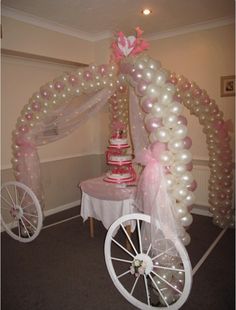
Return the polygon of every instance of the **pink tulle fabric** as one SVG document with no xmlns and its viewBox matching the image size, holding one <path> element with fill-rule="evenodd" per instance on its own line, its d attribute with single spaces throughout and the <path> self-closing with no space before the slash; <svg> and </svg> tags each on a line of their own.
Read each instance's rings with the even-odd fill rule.
<svg viewBox="0 0 236 310">
<path fill-rule="evenodd" d="M 84 181 L 80 183 L 81 190 L 91 196 L 98 199 L 105 200 L 119 201 L 129 199 L 134 199 L 135 197 L 136 188 L 135 184 L 113 184 L 103 181 L 104 176 L 96 178 L 95 178 Z"/>
<path fill-rule="evenodd" d="M 135 201 L 137 209 L 142 212 L 151 216 L 151 225 L 143 225 L 142 230 L 142 236 L 144 247 L 147 250 L 151 242 L 153 251 L 157 254 L 171 248 L 171 244 L 173 244 L 178 236 L 182 233 L 183 228 L 174 217 L 172 209 L 172 203 L 167 191 L 164 169 L 160 162 L 160 155 L 166 148 L 165 144 L 157 142 L 155 144 L 148 146 L 148 139 L 145 127 L 139 124 L 143 124 L 142 113 L 137 109 L 138 99 L 133 90 L 131 88 L 130 93 L 130 116 L 132 139 L 134 147 L 135 158 L 135 162 L 140 164 L 145 167 L 139 178 Z M 172 255 L 177 255 L 176 251 L 173 249 L 168 253 Z"/>
<path fill-rule="evenodd" d="M 114 92 L 112 89 L 105 88 L 90 95 L 89 95 L 65 99 L 57 108 L 48 111 L 47 116 L 38 121 L 34 128 L 27 133 L 17 135 L 14 142 L 18 147 L 18 151 L 16 155 L 15 154 L 17 163 L 14 168 L 16 172 L 18 172 L 17 180 L 27 185 L 34 192 L 38 199 L 42 208 L 44 207 L 44 197 L 43 188 L 41 183 L 40 170 L 40 162 L 37 150 L 38 146 L 47 144 L 58 140 L 68 135 L 72 132 L 80 127 L 88 119 L 99 111 L 107 102 L 107 101 Z"/>
</svg>

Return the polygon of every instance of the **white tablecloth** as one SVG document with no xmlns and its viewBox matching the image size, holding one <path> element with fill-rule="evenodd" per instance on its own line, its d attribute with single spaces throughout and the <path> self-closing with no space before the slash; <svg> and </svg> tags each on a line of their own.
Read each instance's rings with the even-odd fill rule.
<svg viewBox="0 0 236 310">
<path fill-rule="evenodd" d="M 107 230 L 113 222 L 121 216 L 137 212 L 134 206 L 134 199 L 127 199 L 118 201 L 104 200 L 98 199 L 90 196 L 86 193 L 82 191 L 81 215 L 85 222 L 88 218 L 88 217 L 92 217 L 96 219 L 101 221 Z M 135 223 L 131 223 L 131 231 L 133 231 L 135 227 Z"/>
</svg>

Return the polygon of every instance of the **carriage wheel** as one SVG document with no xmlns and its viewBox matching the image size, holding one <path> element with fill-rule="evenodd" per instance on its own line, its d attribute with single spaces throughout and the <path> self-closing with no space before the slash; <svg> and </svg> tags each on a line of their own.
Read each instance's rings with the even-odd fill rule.
<svg viewBox="0 0 236 310">
<path fill-rule="evenodd" d="M 142 225 L 150 225 L 150 216 L 142 214 L 132 214 L 121 217 L 112 224 L 107 233 L 104 250 L 105 252 L 105 259 L 108 271 L 114 284 L 121 294 L 132 304 L 138 308 L 143 310 L 148 309 L 170 309 L 175 310 L 180 308 L 186 300 L 190 292 L 192 279 L 191 265 L 188 255 L 184 246 L 178 239 L 174 243 L 169 240 L 165 239 L 167 246 L 164 250 L 160 249 L 157 254 L 153 251 L 151 243 L 147 245 L 141 236 Z M 130 237 L 125 227 L 131 224 L 136 224 L 136 228 Z"/>
<path fill-rule="evenodd" d="M 9 235 L 16 240 L 23 242 L 29 242 L 35 239 L 38 235 L 42 227 L 42 223 L 43 219 L 42 212 L 39 202 L 36 196 L 31 189 L 22 183 L 13 181 L 14 182 L 8 182 L 2 185 L 1 190 L 1 221 L 4 228 Z"/>
</svg>

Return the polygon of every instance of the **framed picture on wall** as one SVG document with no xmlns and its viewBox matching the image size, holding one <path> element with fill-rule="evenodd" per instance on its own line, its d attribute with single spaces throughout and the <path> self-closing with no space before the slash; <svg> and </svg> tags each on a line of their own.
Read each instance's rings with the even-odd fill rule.
<svg viewBox="0 0 236 310">
<path fill-rule="evenodd" d="M 222 76 L 221 79 L 221 97 L 234 96 L 235 96 L 235 76 L 233 75 L 229 76 Z"/>
</svg>

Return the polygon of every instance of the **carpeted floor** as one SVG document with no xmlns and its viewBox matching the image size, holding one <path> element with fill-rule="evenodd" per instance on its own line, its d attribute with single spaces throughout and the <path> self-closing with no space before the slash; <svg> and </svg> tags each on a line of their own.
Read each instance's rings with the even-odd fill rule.
<svg viewBox="0 0 236 310">
<path fill-rule="evenodd" d="M 1 310 L 91 310 L 95 309 L 108 310 L 129 310 L 136 309 L 123 298 L 114 286 L 109 276 L 105 265 L 103 248 L 106 232 L 101 223 L 96 221 L 95 230 L 95 238 L 91 239 L 89 235 L 88 222 L 83 223 L 81 217 L 41 230 L 40 235 L 32 242 L 27 244 L 17 242 L 2 232 L 1 245 Z M 182 309 L 187 310 L 231 310 L 235 309 L 234 291 L 235 287 L 235 271 L 234 266 L 235 258 L 234 243 L 235 230 L 228 230 L 194 276 L 191 294 Z M 194 221 L 189 230 L 192 239 L 191 243 L 187 248 L 193 268 L 222 230 L 212 224 L 211 218 L 194 215 Z M 77 207 L 46 218 L 44 222 L 44 226 L 80 213 Z"/>
</svg>

